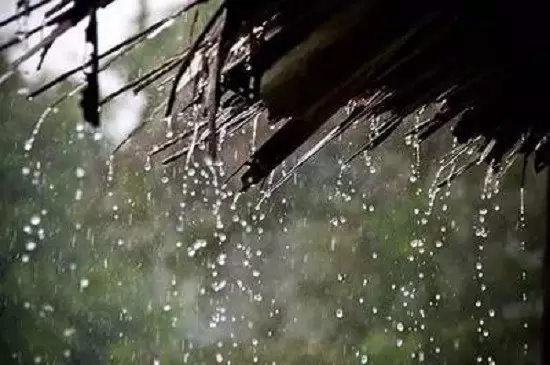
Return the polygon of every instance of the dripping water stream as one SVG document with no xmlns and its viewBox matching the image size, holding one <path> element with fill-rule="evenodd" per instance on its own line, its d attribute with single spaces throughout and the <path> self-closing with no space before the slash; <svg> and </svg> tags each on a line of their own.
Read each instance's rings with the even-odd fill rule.
<svg viewBox="0 0 550 365">
<path fill-rule="evenodd" d="M 542 333 L 540 346 L 541 350 L 541 364 L 546 364 L 550 363 L 550 284 L 549 286 L 550 280 L 550 169 L 547 169 L 547 176 L 546 183 L 547 187 L 546 192 L 546 201 L 547 205 L 546 210 L 546 245 L 545 245 L 542 271 L 543 302 L 542 325 Z"/>
</svg>

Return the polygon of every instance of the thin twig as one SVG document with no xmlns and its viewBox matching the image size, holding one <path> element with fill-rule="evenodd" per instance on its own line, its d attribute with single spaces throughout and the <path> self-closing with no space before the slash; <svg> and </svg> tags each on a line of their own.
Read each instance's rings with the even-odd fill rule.
<svg viewBox="0 0 550 365">
<path fill-rule="evenodd" d="M 0 21 L 0 27 L 3 27 L 25 16 L 31 12 L 49 3 L 54 0 L 43 0 L 36 3 L 27 8 L 20 11 L 5 19 Z"/>
</svg>

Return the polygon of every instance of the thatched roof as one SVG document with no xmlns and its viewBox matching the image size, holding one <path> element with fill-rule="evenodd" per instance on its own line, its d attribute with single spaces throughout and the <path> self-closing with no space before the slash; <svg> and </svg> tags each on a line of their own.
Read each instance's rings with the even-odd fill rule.
<svg viewBox="0 0 550 365">
<path fill-rule="evenodd" d="M 116 0 L 86 1 L 43 0 L 35 3 L 20 0 L 18 13 L 0 22 L 3 26 L 40 7 L 50 6 L 45 25 L 54 27 L 49 36 L 16 62 L 15 67 L 35 52 L 42 52 L 42 58 L 59 35 L 85 18 L 91 18 L 85 36 L 95 50 L 89 62 L 56 78 L 31 94 L 36 95 L 89 66 L 81 103 L 86 120 L 95 126 L 100 123 L 98 107 L 127 91 L 138 91 L 166 75 L 171 75 L 174 87 L 168 96 L 166 115 L 176 119 L 189 116 L 178 100 L 181 79 L 196 54 L 203 54 L 206 66 L 187 81 L 196 84 L 188 104 L 201 104 L 204 112 L 196 118 L 213 155 L 217 151 L 216 135 L 220 130 L 242 126 L 258 111 L 267 110 L 271 122 L 282 126 L 248 159 L 248 170 L 243 176 L 244 187 L 262 180 L 324 124 L 326 120 L 344 106 L 348 106 L 349 115 L 331 134 L 338 135 L 355 123 L 372 121 L 372 116 L 390 111 L 392 115 L 373 127 L 362 149 L 374 148 L 394 131 L 405 117 L 429 103 L 438 103 L 438 113 L 416 126 L 414 132 L 421 141 L 446 124 L 454 123 L 453 132 L 459 143 L 470 143 L 475 150 L 468 162 L 454 170 L 463 171 L 481 159 L 494 164 L 495 170 L 504 169 L 507 161 L 518 153 L 534 155 L 536 169 L 540 170 L 550 162 L 550 128 L 546 118 L 543 89 L 548 79 L 545 64 L 547 44 L 544 34 L 541 4 L 535 1 L 520 4 L 498 1 L 487 1 L 482 5 L 465 0 L 411 2 L 407 1 L 321 0 L 224 1 L 192 45 L 115 93 L 100 101 L 97 74 L 109 66 L 111 60 L 127 52 L 166 22 L 205 0 L 184 1 L 180 11 L 102 54 L 97 53 L 96 10 Z M 20 42 L 23 37 L 17 36 L 0 47 L 6 49 Z M 193 133 L 184 133 L 165 147 L 184 141 Z M 448 161 L 456 161 L 461 148 Z M 29 33 L 41 31 L 40 26 Z"/>
</svg>

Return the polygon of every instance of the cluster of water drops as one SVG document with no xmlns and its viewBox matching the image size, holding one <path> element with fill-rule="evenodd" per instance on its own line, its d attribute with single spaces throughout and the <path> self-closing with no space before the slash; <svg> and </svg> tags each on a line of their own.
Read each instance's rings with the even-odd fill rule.
<svg viewBox="0 0 550 365">
<path fill-rule="evenodd" d="M 24 250 L 21 256 L 21 263 L 28 263 L 32 254 L 38 247 L 38 242 L 44 241 L 45 237 L 45 230 L 41 225 L 43 217 L 47 215 L 47 210 L 43 210 L 38 213 L 32 215 L 29 220 L 28 223 L 23 226 L 23 231 L 25 235 L 25 239 Z"/>
</svg>

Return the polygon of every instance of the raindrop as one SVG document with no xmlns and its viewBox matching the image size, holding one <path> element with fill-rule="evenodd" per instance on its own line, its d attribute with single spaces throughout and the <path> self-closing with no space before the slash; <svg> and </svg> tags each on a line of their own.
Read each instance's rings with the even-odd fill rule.
<svg viewBox="0 0 550 365">
<path fill-rule="evenodd" d="M 487 238 L 488 236 L 488 230 L 483 226 L 479 227 L 476 227 L 475 232 L 476 237 Z"/>
<path fill-rule="evenodd" d="M 336 311 L 336 317 L 340 319 L 343 318 L 343 310 L 340 308 L 339 307 Z"/>
<path fill-rule="evenodd" d="M 397 331 L 402 332 L 404 331 L 404 326 L 402 322 L 398 322 L 396 326 Z"/>
<path fill-rule="evenodd" d="M 29 251 L 33 251 L 35 250 L 37 246 L 35 242 L 31 241 L 30 241 L 25 244 L 25 247 L 28 252 Z"/>
<path fill-rule="evenodd" d="M 89 286 L 89 279 L 85 278 L 84 278 L 80 280 L 80 287 L 81 291 Z"/>
<path fill-rule="evenodd" d="M 34 138 L 31 138 L 26 141 L 24 146 L 23 147 L 27 153 L 28 152 L 31 150 L 32 150 L 32 146 L 34 142 Z"/>
<path fill-rule="evenodd" d="M 150 156 L 147 156 L 146 159 L 146 161 L 144 165 L 144 169 L 146 172 L 150 171 L 152 167 L 151 163 L 151 159 Z"/>
<path fill-rule="evenodd" d="M 212 289 L 216 292 L 217 292 L 223 289 L 227 284 L 226 280 L 222 280 L 221 282 L 217 283 L 217 282 L 212 285 Z"/>
<path fill-rule="evenodd" d="M 255 294 L 253 298 L 255 300 L 253 301 L 260 302 L 264 299 L 263 298 L 261 294 Z"/>
<path fill-rule="evenodd" d="M 525 191 L 524 187 L 521 187 L 520 190 L 520 218 L 519 216 L 521 226 L 523 227 L 524 226 L 525 218 Z"/>
<path fill-rule="evenodd" d="M 30 223 L 34 226 L 38 226 L 40 224 L 41 220 L 40 216 L 38 215 L 33 215 L 30 220 Z"/>
<path fill-rule="evenodd" d="M 77 167 L 75 173 L 76 177 L 79 178 L 83 178 L 85 175 L 85 170 L 81 167 Z"/>
</svg>

